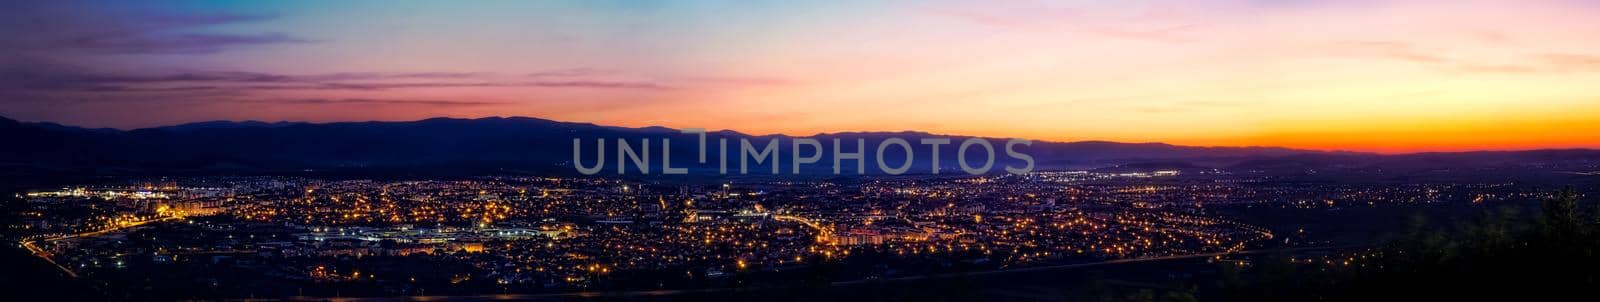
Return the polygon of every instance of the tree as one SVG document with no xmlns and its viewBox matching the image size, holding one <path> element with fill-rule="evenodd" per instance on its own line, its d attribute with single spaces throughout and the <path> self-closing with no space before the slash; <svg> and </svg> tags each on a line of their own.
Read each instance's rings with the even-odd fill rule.
<svg viewBox="0 0 1600 302">
<path fill-rule="evenodd" d="M 1578 204 L 1578 197 L 1572 188 L 1568 187 L 1557 193 L 1553 198 L 1547 199 L 1541 205 L 1542 214 L 1539 224 L 1541 234 L 1545 239 L 1558 241 L 1575 240 L 1582 232 L 1582 220 L 1577 212 Z"/>
</svg>

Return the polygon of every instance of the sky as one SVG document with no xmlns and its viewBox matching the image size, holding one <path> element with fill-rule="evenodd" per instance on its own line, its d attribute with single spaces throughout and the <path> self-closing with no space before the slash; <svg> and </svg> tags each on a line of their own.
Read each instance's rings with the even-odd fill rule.
<svg viewBox="0 0 1600 302">
<path fill-rule="evenodd" d="M 41 1 L 10 4 L 0 11 L 0 115 L 17 120 L 127 129 L 216 120 L 306 121 L 317 122 L 523 116 L 609 125 L 686 127 L 800 135 L 847 131 L 915 131 L 1058 141 L 1095 140 L 1213 146 L 1266 146 L 1393 153 L 1600 147 L 1600 3 L 1589 1 L 1329 1 L 1325 0 L 1159 1 L 400 1 Z"/>
</svg>

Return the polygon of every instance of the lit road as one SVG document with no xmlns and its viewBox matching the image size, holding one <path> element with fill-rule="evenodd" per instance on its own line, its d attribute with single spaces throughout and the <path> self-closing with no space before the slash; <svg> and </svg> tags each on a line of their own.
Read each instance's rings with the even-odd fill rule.
<svg viewBox="0 0 1600 302">
<path fill-rule="evenodd" d="M 151 223 L 179 219 L 182 217 L 174 216 L 163 217 L 163 218 L 138 221 L 100 230 L 47 238 L 38 240 L 44 242 L 52 242 L 69 239 L 77 238 L 90 237 L 144 225 Z M 44 260 L 59 269 L 70 277 L 75 278 L 79 276 L 76 273 L 66 267 L 59 264 L 51 258 L 51 254 L 39 248 L 31 241 L 22 241 L 21 244 L 34 255 Z"/>
<path fill-rule="evenodd" d="M 774 220 L 796 222 L 807 226 L 816 230 L 824 237 L 831 235 L 832 231 L 828 228 L 817 223 L 809 219 L 803 217 L 786 215 L 773 215 Z"/>
<path fill-rule="evenodd" d="M 140 226 L 151 223 L 178 219 L 182 218 L 175 215 L 161 218 L 139 221 L 100 230 L 73 234 L 51 238 L 48 238 L 41 240 L 47 242 L 52 242 L 61 240 L 85 237 L 90 237 L 126 229 Z"/>
<path fill-rule="evenodd" d="M 34 246 L 33 242 L 23 240 L 22 245 L 34 255 L 44 260 L 48 263 L 54 266 L 72 278 L 79 277 L 76 273 L 65 267 L 59 264 L 49 257 L 48 253 Z"/>
</svg>

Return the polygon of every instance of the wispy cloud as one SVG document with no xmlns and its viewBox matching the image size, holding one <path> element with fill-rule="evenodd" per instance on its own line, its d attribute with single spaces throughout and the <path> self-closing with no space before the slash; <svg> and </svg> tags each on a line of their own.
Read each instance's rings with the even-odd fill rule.
<svg viewBox="0 0 1600 302">
<path fill-rule="evenodd" d="M 1393 41 L 1338 41 L 1322 47 L 1334 54 L 1344 56 L 1385 58 L 1427 64 L 1447 63 L 1448 59 L 1419 48 L 1410 43 Z"/>
<path fill-rule="evenodd" d="M 89 52 L 115 54 L 197 54 L 214 53 L 235 46 L 292 43 L 309 43 L 313 41 L 278 33 L 266 33 L 262 34 L 175 34 L 171 35 L 157 34 L 107 35 L 76 37 L 60 40 L 55 43 L 43 45 L 47 50 L 80 50 Z"/>
<path fill-rule="evenodd" d="M 1324 47 L 1334 55 L 1367 58 L 1382 58 L 1410 62 L 1444 72 L 1457 73 L 1515 73 L 1520 74 L 1592 72 L 1600 72 L 1600 56 L 1595 55 L 1568 53 L 1553 53 L 1524 55 L 1517 59 L 1498 61 L 1456 58 L 1445 55 L 1443 51 L 1429 50 L 1406 42 L 1388 41 L 1341 41 L 1332 43 Z"/>
<path fill-rule="evenodd" d="M 0 38 L 12 51 L 27 52 L 35 55 L 66 56 L 77 54 L 201 54 L 214 53 L 241 46 L 299 43 L 308 43 L 312 40 L 284 33 L 266 32 L 243 33 L 215 31 L 214 27 L 273 20 L 278 16 L 270 14 L 199 13 L 149 12 L 112 10 L 91 7 L 86 3 L 67 2 L 63 3 L 27 2 L 0 12 Z"/>
<path fill-rule="evenodd" d="M 526 74 L 527 77 L 538 78 L 559 78 L 586 77 L 610 75 L 619 73 L 615 70 L 592 68 L 570 68 L 568 69 L 559 69 L 534 72 Z"/>
<path fill-rule="evenodd" d="M 1538 57 L 1547 64 L 1552 69 L 1568 71 L 1600 71 L 1600 55 L 1561 53 L 1555 53 L 1551 54 L 1545 54 Z"/>
<path fill-rule="evenodd" d="M 502 82 L 402 82 L 380 83 L 357 83 L 329 82 L 309 83 L 298 85 L 260 85 L 234 86 L 233 88 L 248 90 L 355 90 L 370 91 L 396 89 L 425 88 L 478 87 L 482 88 L 503 87 L 562 88 L 603 89 L 670 89 L 670 86 L 648 82 L 586 80 L 574 80 L 570 81 L 524 81 Z"/>
<path fill-rule="evenodd" d="M 132 74 L 97 72 L 77 67 L 60 65 L 33 64 L 0 68 L 0 86 L 18 89 L 48 91 L 115 92 L 226 90 L 238 91 L 259 90 L 356 90 L 361 91 L 420 88 L 477 87 L 525 87 L 597 89 L 672 89 L 670 85 L 647 81 L 619 79 L 596 79 L 573 76 L 554 78 L 507 78 L 484 73 L 436 72 L 381 73 L 375 72 L 351 72 L 316 74 L 280 74 L 232 71 L 191 72 L 162 74 Z"/>
<path fill-rule="evenodd" d="M 959 5 L 955 7 L 936 7 L 928 9 L 935 14 L 947 16 L 974 24 L 985 26 L 1021 30 L 1090 35 L 1113 38 L 1168 43 L 1187 43 L 1199 40 L 1189 33 L 1206 28 L 1208 21 L 1202 12 L 1185 10 L 1172 4 L 1157 4 L 1135 11 L 1109 14 L 1104 12 L 1084 9 L 1082 3 L 1069 4 L 1044 1 L 997 1 L 973 6 Z"/>
<path fill-rule="evenodd" d="M 679 78 L 684 81 L 694 83 L 702 83 L 732 85 L 741 86 L 776 86 L 794 84 L 793 80 L 785 78 L 775 77 L 745 76 L 691 76 Z"/>
<path fill-rule="evenodd" d="M 1134 111 L 1144 113 L 1178 113 L 1230 109 L 1243 106 L 1244 102 L 1239 101 L 1235 101 L 1204 99 L 1198 100 L 1190 100 L 1157 104 L 1137 106 L 1133 107 Z"/>
<path fill-rule="evenodd" d="M 298 105 L 378 105 L 391 106 L 395 105 L 404 106 L 458 107 L 470 107 L 500 105 L 507 104 L 500 102 L 432 100 L 375 99 L 352 98 L 345 99 L 265 99 L 239 100 L 235 102 L 248 103 L 281 104 Z"/>
</svg>

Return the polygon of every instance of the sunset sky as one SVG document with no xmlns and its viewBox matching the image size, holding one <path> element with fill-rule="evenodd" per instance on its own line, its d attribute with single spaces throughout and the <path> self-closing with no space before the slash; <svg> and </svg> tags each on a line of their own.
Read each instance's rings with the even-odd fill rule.
<svg viewBox="0 0 1600 302">
<path fill-rule="evenodd" d="M 495 1 L 491 2 L 411 1 L 113 2 L 6 4 L 0 18 L 0 117 L 91 127 L 137 128 L 213 120 L 314 121 L 412 120 L 433 117 L 525 116 L 611 125 L 730 129 L 753 134 L 916 130 L 938 133 L 1066 141 L 1095 140 L 1229 146 L 1255 145 L 1384 152 L 1600 147 L 1600 1 L 1124 1 Z"/>
</svg>

